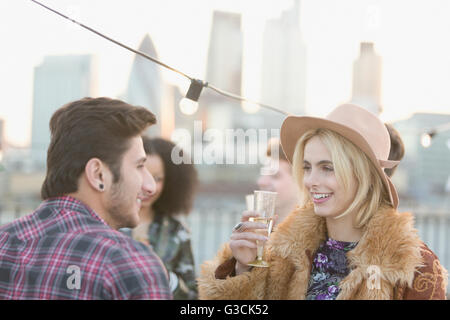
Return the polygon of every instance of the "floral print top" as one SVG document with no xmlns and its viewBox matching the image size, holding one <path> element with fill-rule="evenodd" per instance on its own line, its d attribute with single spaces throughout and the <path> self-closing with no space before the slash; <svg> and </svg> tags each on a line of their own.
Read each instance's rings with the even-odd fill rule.
<svg viewBox="0 0 450 320">
<path fill-rule="evenodd" d="M 346 253 L 356 247 L 358 242 L 347 242 L 337 241 L 329 238 L 321 244 L 315 254 L 306 297 L 307 300 L 335 300 L 338 295 L 340 290 L 339 285 L 340 281 L 347 276 L 350 270 L 348 269 Z"/>
</svg>

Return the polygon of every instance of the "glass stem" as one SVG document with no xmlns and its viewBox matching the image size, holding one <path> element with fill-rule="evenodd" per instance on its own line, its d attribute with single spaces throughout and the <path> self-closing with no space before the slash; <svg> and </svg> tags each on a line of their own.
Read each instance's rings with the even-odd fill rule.
<svg viewBox="0 0 450 320">
<path fill-rule="evenodd" d="M 257 244 L 257 259 L 258 261 L 262 261 L 263 259 L 262 260 L 263 252 L 264 248 L 262 244 L 257 240 L 256 242 Z"/>
</svg>

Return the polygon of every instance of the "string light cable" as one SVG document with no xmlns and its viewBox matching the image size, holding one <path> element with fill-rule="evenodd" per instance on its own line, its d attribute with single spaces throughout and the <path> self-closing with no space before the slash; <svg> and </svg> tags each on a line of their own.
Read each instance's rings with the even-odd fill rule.
<svg viewBox="0 0 450 320">
<path fill-rule="evenodd" d="M 140 51 L 125 45 L 120 42 L 109 37 L 63 14 L 56 10 L 51 8 L 40 2 L 35 0 L 31 0 L 31 1 L 56 14 L 103 38 L 138 55 L 174 72 L 177 73 L 191 81 L 191 83 L 185 98 L 180 101 L 180 109 L 186 114 L 194 114 L 198 107 L 198 102 L 201 92 L 204 87 L 208 88 L 223 96 L 243 102 L 261 106 L 262 107 L 282 114 L 288 116 L 290 113 L 275 107 L 266 104 L 251 100 L 241 96 L 225 91 L 214 86 L 205 81 L 193 78 L 185 73 L 174 68 Z"/>
</svg>

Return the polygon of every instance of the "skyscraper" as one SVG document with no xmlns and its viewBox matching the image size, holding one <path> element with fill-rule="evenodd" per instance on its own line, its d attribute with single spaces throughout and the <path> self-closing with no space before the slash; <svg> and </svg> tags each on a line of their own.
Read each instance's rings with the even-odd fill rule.
<svg viewBox="0 0 450 320">
<path fill-rule="evenodd" d="M 37 168 L 45 168 L 46 158 L 46 153 L 50 140 L 49 122 L 52 115 L 57 109 L 68 102 L 95 95 L 96 81 L 96 76 L 93 56 L 89 55 L 67 55 L 63 56 L 46 56 L 42 64 L 35 68 L 34 77 L 33 109 L 32 114 L 32 135 L 31 139 L 32 157 Z"/>
<path fill-rule="evenodd" d="M 157 120 L 157 124 L 150 127 L 147 133 L 150 135 L 161 135 L 161 103 L 163 91 L 163 83 L 161 73 L 160 66 L 138 55 L 136 55 L 134 59 L 126 93 L 126 102 L 135 105 L 139 105 L 148 108 L 151 112 L 155 114 Z M 158 55 L 155 47 L 149 35 L 147 33 L 141 42 L 138 50 L 158 60 Z"/>
<path fill-rule="evenodd" d="M 374 44 L 371 43 L 364 42 L 360 44 L 360 57 L 354 62 L 353 71 L 353 79 L 352 102 L 361 106 L 378 115 L 382 112 L 381 97 L 382 65 L 382 60 L 380 56 L 375 53 Z"/>
<path fill-rule="evenodd" d="M 263 38 L 262 78 L 261 89 L 261 100 L 265 103 L 282 109 L 288 112 L 298 115 L 302 115 L 305 113 L 306 69 L 306 48 L 301 34 L 300 25 L 300 0 L 295 0 L 292 8 L 283 12 L 280 18 L 273 19 L 268 21 L 265 26 Z"/>
<path fill-rule="evenodd" d="M 211 30 L 205 79 L 209 84 L 236 95 L 242 95 L 243 37 L 241 15 L 236 13 L 218 11 L 214 11 Z M 199 110 L 190 120 L 201 120 L 203 134 L 207 129 L 214 129 L 208 133 L 225 134 L 227 129 L 246 129 L 253 125 L 249 118 L 258 118 L 260 115 L 249 115 L 242 110 L 240 101 L 228 98 L 208 89 L 203 91 L 199 100 Z M 258 165 L 226 165 L 218 163 L 209 164 L 197 165 L 202 182 L 208 184 L 208 191 L 217 190 L 217 186 L 229 185 L 234 193 L 242 184 L 247 184 L 256 176 L 259 169 Z M 226 139 L 209 139 L 204 136 L 202 138 L 206 140 L 203 145 L 214 146 L 214 150 L 221 150 L 216 153 L 221 154 L 223 162 L 230 148 L 235 149 L 236 138 L 231 142 Z M 250 148 L 251 141 L 245 145 Z M 197 144 L 192 148 L 195 150 Z M 232 153 L 237 154 L 238 150 Z M 237 159 L 236 155 L 233 160 Z"/>
<path fill-rule="evenodd" d="M 214 11 L 208 52 L 208 56 L 206 72 L 206 81 L 211 84 L 221 89 L 237 95 L 241 95 L 242 73 L 243 37 L 241 27 L 241 14 L 218 11 Z M 241 113 L 239 103 L 223 97 L 209 90 L 202 94 L 201 103 L 205 108 L 201 108 L 200 113 L 204 113 L 199 117 L 207 118 L 207 127 L 213 127 L 217 129 L 232 128 Z"/>
<path fill-rule="evenodd" d="M 181 100 L 181 95 L 177 86 L 172 85 L 168 84 L 164 84 L 163 88 L 161 108 L 160 119 L 156 120 L 161 123 L 161 131 L 160 136 L 169 140 L 177 124 L 176 121 L 176 112 L 178 105 L 179 100 Z"/>
<path fill-rule="evenodd" d="M 242 68 L 242 60 L 243 40 L 241 28 L 241 14 L 218 11 L 214 11 L 209 46 L 206 76 L 207 81 L 224 90 L 239 95 L 241 94 Z"/>
</svg>

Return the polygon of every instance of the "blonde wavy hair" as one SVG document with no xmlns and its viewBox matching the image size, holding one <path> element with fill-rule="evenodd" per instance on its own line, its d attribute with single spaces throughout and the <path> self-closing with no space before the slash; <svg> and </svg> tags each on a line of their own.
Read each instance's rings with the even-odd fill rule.
<svg viewBox="0 0 450 320">
<path fill-rule="evenodd" d="M 346 210 L 334 219 L 340 218 L 354 211 L 357 211 L 354 222 L 354 228 L 362 228 L 369 221 L 372 216 L 380 207 L 391 206 L 388 193 L 375 167 L 366 155 L 356 146 L 350 141 L 333 131 L 326 129 L 312 129 L 308 131 L 297 141 L 293 157 L 293 175 L 302 195 L 301 206 L 306 206 L 311 204 L 312 200 L 309 192 L 305 187 L 303 183 L 304 169 L 303 171 L 304 149 L 308 141 L 312 138 L 317 136 L 324 144 L 327 148 L 331 156 L 337 181 L 346 191 L 349 189 L 352 177 L 355 178 L 358 184 L 356 194 L 354 200 Z"/>
</svg>

